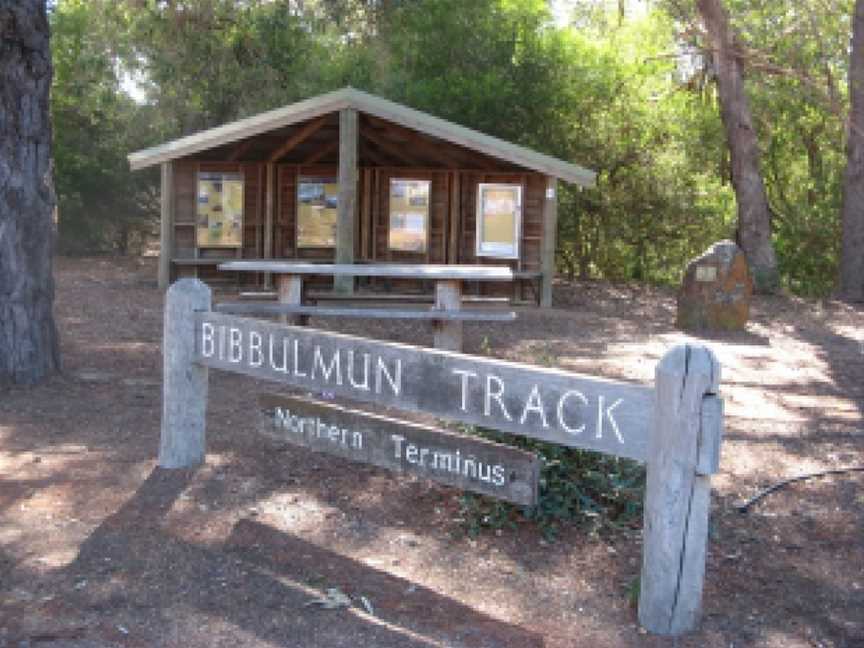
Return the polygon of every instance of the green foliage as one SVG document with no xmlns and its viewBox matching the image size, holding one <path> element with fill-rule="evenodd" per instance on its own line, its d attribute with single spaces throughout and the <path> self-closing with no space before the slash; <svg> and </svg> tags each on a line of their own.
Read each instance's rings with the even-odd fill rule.
<svg viewBox="0 0 864 648">
<path fill-rule="evenodd" d="M 106 28 L 90 3 L 77 0 L 58 3 L 51 15 L 54 73 L 51 108 L 54 140 L 55 184 L 58 200 L 60 249 L 67 253 L 118 251 L 125 252 L 131 245 L 149 235 L 153 225 L 155 195 L 152 176 L 130 173 L 125 156 L 131 149 L 143 145 L 143 110 L 120 90 L 120 81 L 110 45 L 105 36 Z"/>
<path fill-rule="evenodd" d="M 704 59 L 681 54 L 702 44 L 693 0 L 662 0 L 654 4 L 574 0 L 569 27 L 555 22 L 545 0 L 243 0 L 118 0 L 59 0 L 51 6 L 55 73 L 53 104 L 61 241 L 67 249 L 122 249 L 157 216 L 155 174 L 130 174 L 124 158 L 130 151 L 350 84 L 598 171 L 598 188 L 582 191 L 563 185 L 559 193 L 559 266 L 571 277 L 677 283 L 687 260 L 718 239 L 734 236 L 737 209 L 711 72 Z M 798 293 L 823 294 L 831 289 L 837 263 L 839 207 L 847 94 L 848 46 L 852 0 L 842 0 L 826 8 L 822 1 L 726 0 L 745 58 L 747 88 L 762 145 L 763 171 L 773 214 L 774 238 L 784 285 Z M 138 104 L 127 95 L 122 81 L 131 73 L 140 80 L 145 98 Z"/>
<path fill-rule="evenodd" d="M 562 524 L 574 522 L 596 531 L 607 531 L 637 525 L 641 522 L 642 504 L 644 496 L 645 474 L 644 467 L 633 461 L 524 438 L 504 435 L 490 430 L 469 428 L 468 431 L 498 442 L 522 448 L 537 454 L 542 461 L 539 501 L 534 507 L 521 507 L 483 496 L 468 494 L 462 495 L 460 515 L 466 531 L 473 536 L 487 529 L 511 528 L 520 520 L 535 522 L 548 540 L 554 540 Z"/>
</svg>

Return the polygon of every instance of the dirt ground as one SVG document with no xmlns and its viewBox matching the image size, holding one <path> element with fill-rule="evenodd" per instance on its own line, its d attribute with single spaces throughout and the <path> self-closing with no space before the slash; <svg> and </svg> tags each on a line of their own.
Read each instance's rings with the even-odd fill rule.
<svg viewBox="0 0 864 648">
<path fill-rule="evenodd" d="M 639 572 L 640 548 L 638 531 L 597 538 L 573 526 L 551 544 L 531 525 L 472 539 L 460 532 L 458 491 L 300 449 L 278 447 L 249 426 L 252 397 L 271 388 L 244 377 L 211 371 L 207 464 L 196 471 L 166 471 L 155 466 L 161 408 L 161 293 L 156 289 L 153 260 L 67 259 L 57 259 L 57 317 L 65 366 L 63 374 L 36 388 L 0 390 L 0 648 L 324 646 L 514 648 L 615 647 L 864 646 L 864 472 L 851 473 L 797 483 L 768 497 L 743 516 L 734 505 L 779 480 L 806 472 L 864 465 L 864 309 L 785 297 L 757 299 L 747 332 L 701 340 L 713 347 L 722 365 L 727 418 L 721 473 L 715 477 L 703 620 L 700 630 L 677 641 L 645 634 L 638 626 L 627 588 Z M 674 329 L 674 293 L 664 290 L 591 283 L 557 287 L 555 310 L 523 309 L 516 324 L 466 325 L 466 351 L 649 384 L 657 361 L 670 345 L 690 338 Z M 376 322 L 373 336 L 429 345 L 432 330 Z M 312 603 L 333 588 L 349 597 L 350 606 L 330 609 Z M 358 334 L 369 334 L 361 321 L 312 322 Z"/>
</svg>

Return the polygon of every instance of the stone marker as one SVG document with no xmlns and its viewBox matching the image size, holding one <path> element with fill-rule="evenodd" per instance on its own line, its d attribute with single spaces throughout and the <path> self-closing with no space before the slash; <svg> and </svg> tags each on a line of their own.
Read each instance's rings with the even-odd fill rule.
<svg viewBox="0 0 864 648">
<path fill-rule="evenodd" d="M 678 296 L 677 315 L 677 326 L 682 329 L 731 331 L 744 329 L 749 316 L 749 309 L 753 286 L 749 269 L 744 253 L 733 241 L 723 240 L 715 244 L 699 257 L 691 261 L 687 266 Z"/>
</svg>

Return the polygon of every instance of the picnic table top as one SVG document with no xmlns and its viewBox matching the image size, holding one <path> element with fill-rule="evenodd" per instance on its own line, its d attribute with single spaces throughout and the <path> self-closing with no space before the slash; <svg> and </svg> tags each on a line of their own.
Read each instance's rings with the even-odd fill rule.
<svg viewBox="0 0 864 648">
<path fill-rule="evenodd" d="M 368 264 L 330 264 L 268 260 L 238 260 L 219 264 L 219 270 L 261 272 L 284 274 L 330 275 L 343 275 L 359 277 L 381 277 L 444 280 L 514 281 L 515 273 L 507 266 L 477 265 L 413 264 L 372 263 Z"/>
</svg>

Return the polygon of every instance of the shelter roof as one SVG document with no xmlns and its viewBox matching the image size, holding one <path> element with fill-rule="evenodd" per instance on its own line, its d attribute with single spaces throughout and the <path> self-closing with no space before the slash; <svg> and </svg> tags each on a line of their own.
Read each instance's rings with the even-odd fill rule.
<svg viewBox="0 0 864 648">
<path fill-rule="evenodd" d="M 529 149 L 356 89 L 348 87 L 177 139 L 129 154 L 128 158 L 131 168 L 135 170 L 187 156 L 321 117 L 349 107 L 362 113 L 455 145 L 569 182 L 584 186 L 594 186 L 596 174 L 592 171 L 539 152 Z"/>
</svg>

